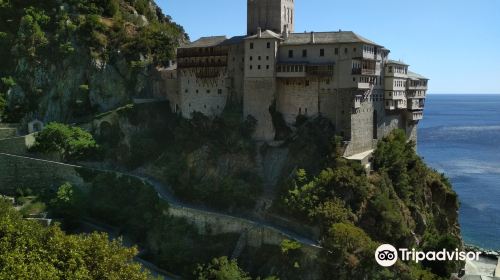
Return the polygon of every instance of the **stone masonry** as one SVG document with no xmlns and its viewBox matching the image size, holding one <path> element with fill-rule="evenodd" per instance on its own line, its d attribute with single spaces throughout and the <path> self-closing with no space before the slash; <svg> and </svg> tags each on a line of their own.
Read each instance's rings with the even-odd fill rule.
<svg viewBox="0 0 500 280">
<path fill-rule="evenodd" d="M 286 123 L 293 128 L 298 116 L 313 118 L 320 115 L 327 118 L 334 124 L 337 134 L 343 137 L 346 144 L 345 157 L 351 157 L 373 150 L 378 140 L 397 128 L 405 130 L 409 140 L 416 140 L 416 126 L 423 116 L 428 79 L 408 70 L 408 65 L 400 61 L 390 60 L 388 49 L 351 31 L 293 33 L 295 21 L 295 0 L 247 0 L 247 34 L 230 38 L 223 36 L 205 37 L 179 48 L 175 66 L 169 68 L 169 82 L 164 82 L 166 94 L 173 110 L 189 119 L 195 111 L 210 116 L 220 115 L 227 106 L 239 106 L 243 111 L 242 119 L 252 115 L 258 122 L 254 136 L 255 140 L 274 141 L 275 131 L 269 109 L 273 106 L 282 114 Z M 176 77 L 177 84 L 172 82 L 172 77 Z"/>
</svg>

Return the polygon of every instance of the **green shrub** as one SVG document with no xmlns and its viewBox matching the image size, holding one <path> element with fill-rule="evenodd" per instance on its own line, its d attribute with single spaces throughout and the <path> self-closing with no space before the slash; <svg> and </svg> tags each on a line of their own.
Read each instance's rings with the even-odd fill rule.
<svg viewBox="0 0 500 280">
<path fill-rule="evenodd" d="M 50 123 L 35 137 L 36 142 L 30 150 L 33 152 L 44 153 L 60 153 L 65 160 L 79 160 L 88 158 L 95 155 L 98 148 L 98 146 L 93 138 L 91 134 L 78 127 L 72 127 L 64 124 L 56 123 Z"/>
<path fill-rule="evenodd" d="M 23 220 L 21 216 L 10 205 L 0 200 L 0 248 L 0 279 L 121 279 L 144 280 L 153 278 L 138 264 L 132 262 L 137 252 L 137 248 L 124 248 L 120 241 L 109 241 L 108 235 L 95 233 L 87 235 L 67 235 L 56 226 L 44 227 L 35 222 Z"/>
</svg>

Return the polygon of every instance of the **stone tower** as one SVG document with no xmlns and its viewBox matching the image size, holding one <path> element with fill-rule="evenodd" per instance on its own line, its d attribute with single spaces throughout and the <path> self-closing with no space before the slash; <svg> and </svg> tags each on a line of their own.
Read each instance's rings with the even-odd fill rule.
<svg viewBox="0 0 500 280">
<path fill-rule="evenodd" d="M 295 21 L 294 12 L 294 0 L 247 0 L 247 35 L 256 35 L 259 27 L 263 30 L 271 30 L 281 35 L 287 27 L 289 32 L 294 32 L 294 25 Z"/>
</svg>

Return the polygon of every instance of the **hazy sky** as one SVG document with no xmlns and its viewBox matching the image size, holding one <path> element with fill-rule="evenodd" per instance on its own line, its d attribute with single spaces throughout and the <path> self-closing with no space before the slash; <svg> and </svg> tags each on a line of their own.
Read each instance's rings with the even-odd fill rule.
<svg viewBox="0 0 500 280">
<path fill-rule="evenodd" d="M 295 0 L 296 8 L 295 32 L 312 31 L 335 31 L 339 29 L 353 31 L 390 49 L 392 59 L 400 59 L 411 65 L 411 69 L 431 79 L 429 92 L 434 93 L 500 93 L 500 0 L 382 0 L 378 1 L 370 0 L 351 1 L 347 0 Z M 246 34 L 246 0 L 156 0 L 166 14 L 171 15 L 174 20 L 183 26 L 193 41 L 202 36 L 223 35 L 232 36 Z"/>
</svg>

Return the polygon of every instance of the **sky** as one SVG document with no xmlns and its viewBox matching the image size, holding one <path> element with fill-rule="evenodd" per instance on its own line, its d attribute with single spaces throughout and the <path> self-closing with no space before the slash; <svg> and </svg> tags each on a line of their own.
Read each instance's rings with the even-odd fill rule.
<svg viewBox="0 0 500 280">
<path fill-rule="evenodd" d="M 402 60 L 411 66 L 411 70 L 430 78 L 429 93 L 500 93 L 500 0 L 382 0 L 378 1 L 370 0 L 351 1 L 347 0 L 295 0 L 295 32 L 312 31 L 352 31 L 391 50 L 390 59 Z M 183 26 L 193 41 L 203 36 L 227 35 L 227 37 L 246 34 L 246 0 L 156 0 L 157 4 L 178 23 Z"/>
</svg>

